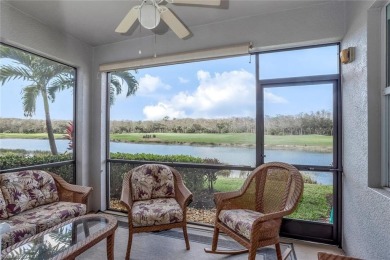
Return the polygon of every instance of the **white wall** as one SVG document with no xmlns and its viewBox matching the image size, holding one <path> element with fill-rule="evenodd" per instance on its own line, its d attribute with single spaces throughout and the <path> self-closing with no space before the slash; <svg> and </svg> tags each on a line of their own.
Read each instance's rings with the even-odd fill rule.
<svg viewBox="0 0 390 260">
<path fill-rule="evenodd" d="M 343 249 L 350 255 L 365 259 L 380 260 L 390 258 L 390 193 L 372 187 L 380 186 L 380 114 L 381 92 L 379 68 L 380 62 L 380 33 L 378 29 L 380 17 L 380 10 L 372 6 L 374 1 L 365 1 L 363 2 L 349 2 L 347 6 L 347 32 L 342 42 L 342 48 L 356 46 L 356 60 L 350 64 L 342 65 L 343 139 L 343 164 L 344 168 L 343 183 Z"/>
<path fill-rule="evenodd" d="M 88 141 L 89 131 L 89 127 L 88 123 L 90 82 L 92 58 L 92 48 L 88 45 L 70 36 L 61 33 L 20 12 L 3 1 L 0 4 L 0 38 L 2 42 L 42 55 L 75 67 L 77 68 L 77 120 L 76 124 L 77 138 L 76 142 L 77 148 L 77 183 L 85 185 L 89 185 L 88 175 L 89 171 L 89 153 L 88 149 L 89 145 Z"/>
<path fill-rule="evenodd" d="M 194 36 L 184 41 L 179 39 L 171 31 L 157 37 L 156 50 L 157 55 L 170 54 L 187 51 L 196 50 L 248 42 L 252 42 L 254 46 L 262 50 L 275 49 L 322 43 L 336 42 L 341 40 L 345 32 L 344 3 L 334 2 L 310 6 L 306 8 L 255 16 L 202 26 L 190 28 Z M 105 127 L 104 104 L 98 102 L 105 93 L 105 90 L 101 88 L 101 78 L 94 78 L 93 85 L 93 100 L 97 102 L 91 103 L 91 126 L 94 130 L 91 136 L 91 153 L 93 172 L 100 173 L 100 179 L 93 179 L 95 187 L 104 187 L 105 182 L 104 153 L 105 143 L 97 142 L 103 136 Z M 146 37 L 144 38 L 124 41 L 113 44 L 105 45 L 94 48 L 94 72 L 100 64 L 153 56 L 154 52 L 154 37 Z M 100 193 L 102 209 L 105 205 L 103 189 Z M 141 56 L 139 50 L 143 51 Z M 98 192 L 95 188 L 94 193 Z"/>
</svg>

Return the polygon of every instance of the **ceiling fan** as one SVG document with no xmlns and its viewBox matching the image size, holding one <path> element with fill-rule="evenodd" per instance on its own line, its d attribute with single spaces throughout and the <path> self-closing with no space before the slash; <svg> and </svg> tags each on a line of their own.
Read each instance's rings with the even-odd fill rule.
<svg viewBox="0 0 390 260">
<path fill-rule="evenodd" d="M 165 6 L 160 4 L 165 1 L 171 4 L 205 5 L 212 6 L 219 6 L 222 0 L 142 0 L 141 4 L 133 7 L 124 18 L 115 30 L 115 32 L 120 33 L 126 33 L 130 29 L 137 19 L 144 28 L 149 29 L 153 29 L 157 27 L 162 19 L 167 25 L 179 38 L 183 39 L 190 35 L 189 30 L 185 26 L 175 15 L 169 8 Z"/>
</svg>

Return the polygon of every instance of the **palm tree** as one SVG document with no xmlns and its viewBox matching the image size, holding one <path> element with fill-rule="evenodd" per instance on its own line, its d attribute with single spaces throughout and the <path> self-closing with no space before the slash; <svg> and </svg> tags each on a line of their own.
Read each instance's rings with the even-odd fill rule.
<svg viewBox="0 0 390 260">
<path fill-rule="evenodd" d="M 135 93 L 138 89 L 138 83 L 136 79 L 133 74 L 132 75 L 130 71 L 115 71 L 111 73 L 110 88 L 109 99 L 110 105 L 113 105 L 115 101 L 115 96 L 120 94 L 122 92 L 122 88 L 124 81 L 127 85 L 127 90 L 126 97 L 128 97 L 135 94 Z M 133 72 L 137 73 L 137 69 Z"/>
<path fill-rule="evenodd" d="M 0 81 L 2 85 L 11 80 L 20 79 L 24 80 L 28 85 L 24 86 L 21 92 L 24 112 L 25 117 L 31 117 L 35 114 L 37 97 L 41 96 L 43 100 L 47 132 L 51 151 L 53 155 L 58 154 L 55 142 L 52 124 L 50 114 L 49 101 L 54 102 L 56 92 L 68 89 L 74 86 L 74 69 L 68 66 L 13 48 L 2 45 L 0 47 L 0 58 L 7 58 L 13 60 L 14 63 L 4 65 L 3 63 L 0 68 Z"/>
<path fill-rule="evenodd" d="M 56 92 L 71 88 L 75 85 L 75 70 L 71 67 L 10 47 L 4 45 L 0 45 L 0 58 L 7 58 L 13 60 L 14 64 L 0 65 L 0 81 L 2 85 L 11 80 L 20 79 L 25 80 L 28 84 L 22 88 L 22 98 L 25 117 L 31 117 L 35 114 L 36 106 L 36 100 L 39 95 L 43 97 L 44 108 L 46 121 L 46 125 L 51 152 L 54 155 L 58 154 L 53 131 L 50 114 L 49 101 L 54 102 L 55 98 Z M 110 90 L 109 97 L 110 105 L 114 105 L 115 96 L 122 92 L 123 83 L 126 82 L 127 86 L 127 90 L 126 97 L 135 94 L 138 88 L 138 83 L 134 76 L 128 71 L 111 72 Z"/>
<path fill-rule="evenodd" d="M 138 88 L 138 83 L 134 76 L 128 71 L 115 71 L 111 73 L 109 101 L 111 107 L 114 104 L 116 95 L 121 94 L 122 90 L 123 83 L 126 82 L 127 86 L 127 90 L 126 97 L 134 95 Z M 73 122 L 69 122 L 66 128 L 66 133 L 64 137 L 69 140 L 68 150 L 73 150 L 74 127 Z M 136 69 L 134 72 L 137 73 Z"/>
</svg>

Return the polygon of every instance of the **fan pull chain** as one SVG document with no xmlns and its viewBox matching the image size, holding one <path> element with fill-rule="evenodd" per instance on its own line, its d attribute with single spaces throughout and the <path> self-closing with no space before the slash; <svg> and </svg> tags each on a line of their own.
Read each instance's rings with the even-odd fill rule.
<svg viewBox="0 0 390 260">
<path fill-rule="evenodd" d="M 249 54 L 249 64 L 251 64 L 251 60 L 252 54 Z"/>
<path fill-rule="evenodd" d="M 157 44 L 156 45 L 157 37 L 156 33 L 154 33 L 154 39 L 155 37 L 154 42 L 154 58 L 158 57 L 157 56 L 156 52 L 156 48 Z"/>
<path fill-rule="evenodd" d="M 156 46 L 157 36 L 155 31 L 154 32 L 154 47 L 153 45 L 154 49 L 154 58 L 158 57 L 157 56 L 156 51 Z M 156 19 L 157 12 L 156 14 L 157 11 L 157 8 L 155 8 L 155 19 Z M 157 29 L 153 29 L 155 30 L 156 30 Z M 156 24 L 156 21 L 155 22 Z"/>
<path fill-rule="evenodd" d="M 139 55 L 143 54 L 142 53 L 141 49 L 142 45 L 142 41 L 140 40 L 140 42 Z M 139 39 L 142 39 L 141 34 L 141 27 L 142 27 L 140 23 L 139 28 L 139 36 L 140 38 Z M 140 9 L 140 17 L 142 17 L 142 9 Z"/>
</svg>

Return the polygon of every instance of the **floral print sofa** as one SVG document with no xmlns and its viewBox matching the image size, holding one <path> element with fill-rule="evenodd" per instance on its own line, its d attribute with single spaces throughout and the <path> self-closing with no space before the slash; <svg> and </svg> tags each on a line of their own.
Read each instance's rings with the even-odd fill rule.
<svg viewBox="0 0 390 260">
<path fill-rule="evenodd" d="M 92 188 L 69 184 L 59 176 L 55 174 L 39 170 L 28 170 L 24 171 L 14 172 L 0 174 L 0 222 L 7 222 L 11 227 L 10 231 L 2 235 L 1 244 L 1 248 L 3 249 L 67 220 L 82 215 L 86 214 L 86 206 L 87 200 Z"/>
</svg>

